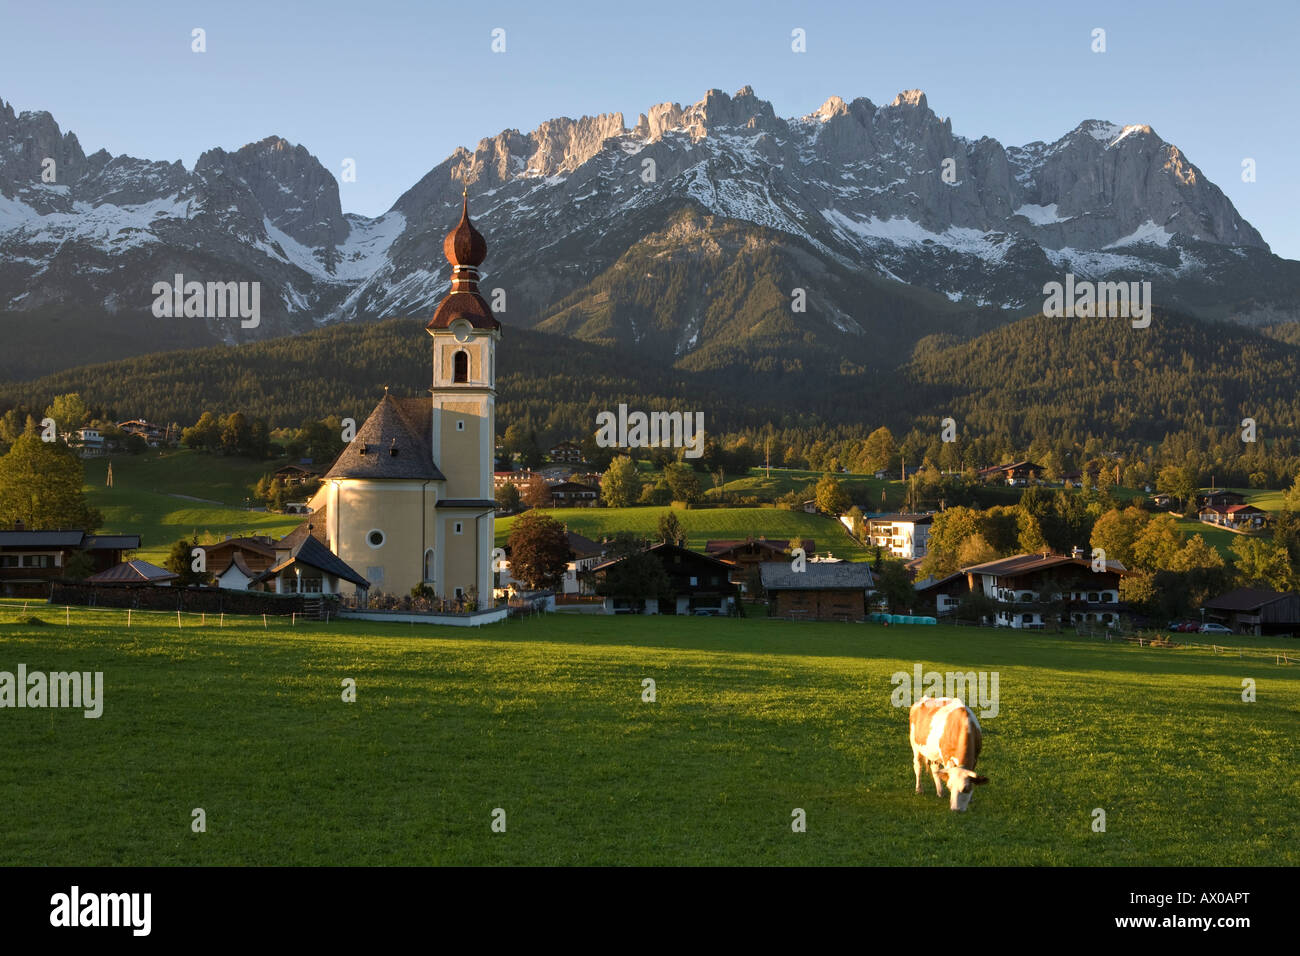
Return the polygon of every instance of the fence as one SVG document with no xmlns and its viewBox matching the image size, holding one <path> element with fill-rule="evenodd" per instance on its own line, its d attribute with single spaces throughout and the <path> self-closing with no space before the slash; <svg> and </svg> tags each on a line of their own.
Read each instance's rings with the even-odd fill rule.
<svg viewBox="0 0 1300 956">
<path fill-rule="evenodd" d="M 129 608 L 140 610 L 190 611 L 212 613 L 290 615 L 304 612 L 304 594 L 280 595 L 262 592 L 225 590 L 216 588 L 190 588 L 163 586 L 124 586 L 56 583 L 50 586 L 49 603 L 55 605 L 79 605 L 95 607 Z"/>
<path fill-rule="evenodd" d="M 1106 640 L 1110 642 L 1120 642 L 1147 648 L 1209 650 L 1215 655 L 1231 656 L 1235 650 L 1237 657 L 1244 659 L 1271 660 L 1278 665 L 1300 664 L 1300 657 L 1292 657 L 1289 652 L 1279 652 L 1275 650 L 1257 650 L 1241 647 L 1233 647 L 1189 641 L 1174 641 L 1166 634 L 1138 631 L 1126 633 L 1116 629 L 1108 629 L 1099 634 L 1094 628 L 1075 625 L 1075 636 Z"/>
<path fill-rule="evenodd" d="M 38 612 L 53 616 L 55 620 L 42 622 L 70 627 L 74 616 L 78 618 L 78 623 L 92 623 L 88 618 L 116 615 L 116 621 L 127 628 L 147 622 L 165 619 L 175 621 L 177 628 L 208 627 L 224 628 L 227 623 L 236 626 L 256 625 L 260 621 L 264 629 L 269 629 L 272 622 L 281 625 L 287 616 L 291 626 L 297 627 L 309 623 L 326 623 L 336 615 L 327 610 L 324 617 L 300 611 L 291 611 L 282 614 L 264 613 L 244 614 L 225 611 L 210 612 L 204 611 L 166 610 L 98 605 L 53 604 L 46 601 L 24 600 L 21 605 L 15 600 L 0 602 L 0 624 L 20 622 Z M 61 622 L 56 621 L 59 616 L 65 619 Z"/>
</svg>

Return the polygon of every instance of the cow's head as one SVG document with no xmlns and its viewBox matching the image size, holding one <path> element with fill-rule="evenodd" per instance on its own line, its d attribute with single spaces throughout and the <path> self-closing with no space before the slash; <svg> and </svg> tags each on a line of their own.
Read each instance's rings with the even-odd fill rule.
<svg viewBox="0 0 1300 956">
<path fill-rule="evenodd" d="M 939 770 L 939 777 L 948 786 L 950 798 L 950 809 L 954 811 L 965 811 L 970 803 L 974 785 L 988 784 L 988 778 L 977 775 L 974 771 L 959 767 L 952 767 Z"/>
</svg>

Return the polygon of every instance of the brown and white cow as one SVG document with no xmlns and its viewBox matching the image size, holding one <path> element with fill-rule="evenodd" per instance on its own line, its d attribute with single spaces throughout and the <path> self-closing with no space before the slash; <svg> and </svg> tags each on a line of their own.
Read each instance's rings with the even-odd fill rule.
<svg viewBox="0 0 1300 956">
<path fill-rule="evenodd" d="M 912 749 L 917 793 L 921 793 L 921 778 L 923 766 L 928 766 L 934 782 L 937 796 L 942 796 L 942 783 L 946 783 L 949 789 L 951 811 L 965 811 L 970 802 L 974 785 L 987 784 L 987 778 L 976 774 L 975 769 L 981 747 L 981 728 L 975 716 L 959 699 L 925 697 L 911 707 L 909 715 L 909 737 Z"/>
</svg>

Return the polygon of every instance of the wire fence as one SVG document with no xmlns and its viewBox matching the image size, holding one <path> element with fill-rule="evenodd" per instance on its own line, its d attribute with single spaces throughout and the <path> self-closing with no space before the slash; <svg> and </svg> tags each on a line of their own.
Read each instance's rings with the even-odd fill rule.
<svg viewBox="0 0 1300 956">
<path fill-rule="evenodd" d="M 198 627 L 255 626 L 260 621 L 264 630 L 269 630 L 272 623 L 279 625 L 287 619 L 292 627 L 328 623 L 334 618 L 329 609 L 323 609 L 320 614 L 297 611 L 284 614 L 240 614 L 221 612 L 176 611 L 72 605 L 52 605 L 45 601 L 33 600 L 20 603 L 16 601 L 0 602 L 0 624 L 21 623 L 32 617 L 36 617 L 46 624 L 61 624 L 69 628 L 76 616 L 79 623 L 89 623 L 92 618 L 102 620 L 106 617 L 122 622 L 127 628 L 164 618 L 174 620 L 178 629 Z M 57 619 L 52 621 L 40 617 L 42 612 Z"/>
</svg>

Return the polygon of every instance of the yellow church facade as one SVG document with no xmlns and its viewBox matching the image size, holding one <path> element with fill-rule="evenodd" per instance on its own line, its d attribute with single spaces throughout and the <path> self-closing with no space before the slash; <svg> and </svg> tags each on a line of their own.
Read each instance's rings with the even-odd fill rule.
<svg viewBox="0 0 1300 956">
<path fill-rule="evenodd" d="M 312 503 L 311 534 L 370 582 L 370 591 L 403 596 L 425 584 L 436 596 L 491 607 L 495 504 L 492 480 L 495 445 L 495 351 L 502 329 L 478 290 L 478 267 L 486 256 L 486 243 L 469 220 L 467 200 L 459 223 L 446 238 L 443 249 L 452 267 L 451 289 L 425 328 L 432 339 L 432 382 L 428 397 L 400 398 L 386 394 L 327 473 Z"/>
</svg>

